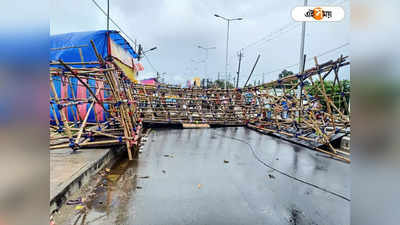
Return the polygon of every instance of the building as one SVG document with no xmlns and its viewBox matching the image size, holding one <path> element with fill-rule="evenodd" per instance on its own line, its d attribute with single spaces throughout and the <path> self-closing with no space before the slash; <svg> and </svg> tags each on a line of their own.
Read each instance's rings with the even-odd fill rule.
<svg viewBox="0 0 400 225">
<path fill-rule="evenodd" d="M 147 85 L 153 85 L 155 86 L 159 84 L 159 82 L 157 78 L 147 78 L 149 79 L 140 80 L 140 84 Z"/>
</svg>

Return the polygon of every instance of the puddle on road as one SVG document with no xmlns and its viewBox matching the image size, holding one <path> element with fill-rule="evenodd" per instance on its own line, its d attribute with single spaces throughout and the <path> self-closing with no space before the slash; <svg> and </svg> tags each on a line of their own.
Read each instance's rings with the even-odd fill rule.
<svg viewBox="0 0 400 225">
<path fill-rule="evenodd" d="M 136 186 L 138 177 L 136 173 L 138 162 L 137 160 L 130 161 L 126 158 L 122 158 L 114 164 L 109 173 L 103 177 L 97 186 L 94 190 L 94 195 L 89 202 L 86 203 L 87 209 L 86 216 L 75 209 L 77 205 L 64 205 L 61 214 L 64 214 L 56 219 L 56 225 L 64 225 L 81 224 L 83 216 L 85 219 L 85 225 L 95 224 L 98 225 L 121 224 L 126 224 L 127 217 L 126 212 L 126 208 L 132 197 L 132 192 L 136 191 Z M 87 196 L 89 191 L 80 193 L 80 196 L 73 196 L 77 198 L 83 196 Z M 96 174 L 96 177 L 92 179 L 91 184 L 101 176 Z"/>
<path fill-rule="evenodd" d="M 130 161 L 124 157 L 112 167 L 110 172 L 103 180 L 103 185 L 96 189 L 96 195 L 93 200 L 88 205 L 87 224 L 123 224 L 126 219 L 126 207 L 129 202 L 132 192 L 136 190 L 136 181 L 137 177 L 136 170 L 138 162 L 137 160 Z"/>
</svg>

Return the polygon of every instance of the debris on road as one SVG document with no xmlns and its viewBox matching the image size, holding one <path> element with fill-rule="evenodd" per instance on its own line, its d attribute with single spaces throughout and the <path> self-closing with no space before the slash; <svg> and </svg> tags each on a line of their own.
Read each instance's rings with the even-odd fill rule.
<svg viewBox="0 0 400 225">
<path fill-rule="evenodd" d="M 75 208 L 75 210 L 80 210 L 84 208 L 84 206 L 82 205 L 77 205 Z"/>
<path fill-rule="evenodd" d="M 82 199 L 80 198 L 79 198 L 75 200 L 68 200 L 66 203 L 66 205 L 74 205 L 81 204 L 82 203 Z"/>
</svg>

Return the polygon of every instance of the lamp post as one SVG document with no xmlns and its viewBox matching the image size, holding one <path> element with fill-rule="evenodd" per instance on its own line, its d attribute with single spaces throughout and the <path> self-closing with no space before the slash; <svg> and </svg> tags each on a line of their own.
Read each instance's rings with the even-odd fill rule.
<svg viewBox="0 0 400 225">
<path fill-rule="evenodd" d="M 138 55 L 138 60 L 139 62 L 142 56 L 143 55 L 148 52 L 151 51 L 158 49 L 156 48 L 158 47 L 154 47 L 145 51 L 143 51 L 143 48 L 141 44 L 139 44 Z"/>
<path fill-rule="evenodd" d="M 206 48 L 208 47 L 203 47 L 199 45 L 198 48 L 205 50 L 206 54 L 205 61 L 205 78 L 209 77 L 207 75 L 207 71 L 208 55 L 208 50 L 215 49 L 217 48 L 215 47 L 210 47 Z"/>
<path fill-rule="evenodd" d="M 226 18 L 217 14 L 214 14 L 214 16 L 222 19 L 226 21 L 227 21 L 227 31 L 226 48 L 226 54 L 225 71 L 225 89 L 227 89 L 227 81 L 228 71 L 227 73 L 228 67 L 228 50 L 229 38 L 229 34 L 230 22 L 233 21 L 237 20 L 241 20 L 244 18 L 237 18 L 229 19 L 231 18 Z"/>
<path fill-rule="evenodd" d="M 157 47 L 153 47 L 153 48 L 147 50 L 141 53 L 143 54 L 148 53 L 146 52 L 152 51 L 157 49 Z"/>
<path fill-rule="evenodd" d="M 154 47 L 145 51 L 143 51 L 143 48 L 141 44 L 139 44 L 138 49 L 138 61 L 140 61 L 142 57 L 142 55 L 143 55 L 148 52 L 157 49 L 157 47 Z M 137 71 L 137 76 L 139 76 L 139 71 Z"/>
</svg>

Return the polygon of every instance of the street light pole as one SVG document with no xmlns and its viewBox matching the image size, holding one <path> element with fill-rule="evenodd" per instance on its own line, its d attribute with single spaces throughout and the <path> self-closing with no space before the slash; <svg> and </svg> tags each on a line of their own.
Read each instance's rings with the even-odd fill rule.
<svg viewBox="0 0 400 225">
<path fill-rule="evenodd" d="M 236 18 L 232 19 L 223 17 L 217 14 L 214 15 L 214 16 L 222 19 L 226 21 L 227 21 L 227 31 L 226 48 L 226 54 L 225 71 L 225 81 L 224 85 L 226 90 L 227 88 L 228 70 L 228 58 L 229 40 L 229 35 L 230 25 L 230 21 L 238 20 L 242 20 L 244 18 Z"/>
<path fill-rule="evenodd" d="M 227 89 L 227 77 L 228 79 L 227 75 L 228 71 L 227 73 L 228 67 L 228 57 L 229 41 L 229 35 L 230 21 L 228 18 L 227 23 L 227 32 L 226 47 L 226 55 L 225 70 L 225 89 Z"/>
<path fill-rule="evenodd" d="M 205 64 L 205 77 L 209 77 L 207 76 L 207 72 L 208 56 L 208 50 L 215 49 L 217 48 L 215 47 L 210 47 L 206 48 L 208 47 L 203 47 L 199 45 L 198 48 L 205 50 L 206 54 L 205 61 L 204 60 Z"/>
</svg>

